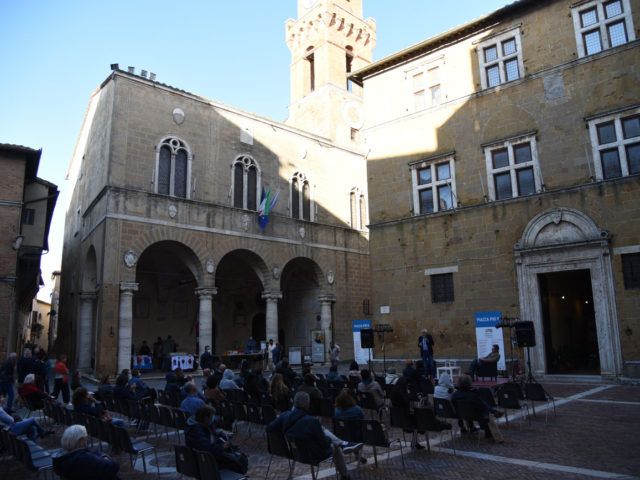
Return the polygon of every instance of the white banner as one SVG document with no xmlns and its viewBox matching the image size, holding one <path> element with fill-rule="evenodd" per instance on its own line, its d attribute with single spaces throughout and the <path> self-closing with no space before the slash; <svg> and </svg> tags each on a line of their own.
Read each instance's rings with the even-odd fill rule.
<svg viewBox="0 0 640 480">
<path fill-rule="evenodd" d="M 373 349 L 363 349 L 361 346 L 360 330 L 371 328 L 371 320 L 360 320 L 358 321 L 353 321 L 353 329 L 354 347 L 355 361 L 360 364 L 366 364 L 369 360 L 369 358 L 373 359 Z"/>
<path fill-rule="evenodd" d="M 492 312 L 476 312 L 475 316 L 477 343 L 478 358 L 482 358 L 491 353 L 494 344 L 499 346 L 500 358 L 498 362 L 498 370 L 506 370 L 504 344 L 502 331 L 494 326 L 501 321 L 502 316 L 500 311 L 494 311 Z"/>
</svg>

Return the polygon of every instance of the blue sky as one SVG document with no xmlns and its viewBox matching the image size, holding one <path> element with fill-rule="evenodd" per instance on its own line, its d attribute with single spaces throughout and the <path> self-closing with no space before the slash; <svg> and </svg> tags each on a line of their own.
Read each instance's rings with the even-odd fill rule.
<svg viewBox="0 0 640 480">
<path fill-rule="evenodd" d="M 48 300 L 51 291 L 50 274 L 61 262 L 67 187 L 65 177 L 91 94 L 110 73 L 110 63 L 117 63 L 124 69 L 129 66 L 157 73 L 157 81 L 280 121 L 288 116 L 290 54 L 285 42 L 285 20 L 297 17 L 297 2 L 293 0 L 219 0 L 178 2 L 138 0 L 102 2 L 82 1 L 4 0 L 0 4 L 0 142 L 43 149 L 39 176 L 58 185 L 61 191 L 49 238 L 51 250 L 42 260 L 43 277 L 47 285 L 38 294 L 39 299 Z M 364 0 L 365 18 L 372 17 L 377 20 L 377 44 L 373 54 L 376 60 L 510 3 L 504 0 L 459 0 L 453 3 L 430 0 Z"/>
</svg>

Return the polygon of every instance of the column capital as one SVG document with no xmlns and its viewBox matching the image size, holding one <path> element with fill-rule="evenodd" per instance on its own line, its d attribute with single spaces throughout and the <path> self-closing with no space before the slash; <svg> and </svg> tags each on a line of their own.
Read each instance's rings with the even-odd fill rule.
<svg viewBox="0 0 640 480">
<path fill-rule="evenodd" d="M 317 297 L 317 300 L 322 304 L 331 304 L 337 301 L 337 299 L 335 295 L 322 295 Z"/>
<path fill-rule="evenodd" d="M 79 296 L 80 300 L 85 301 L 92 301 L 96 299 L 97 299 L 98 296 L 97 293 L 85 292 L 81 292 Z"/>
<path fill-rule="evenodd" d="M 283 295 L 281 291 L 269 291 L 267 292 L 263 292 L 262 294 L 262 298 L 266 300 L 268 302 L 277 302 L 277 300 L 282 299 Z"/>
<path fill-rule="evenodd" d="M 133 294 L 133 292 L 137 291 L 140 284 L 136 283 L 124 282 L 120 282 L 120 289 L 122 293 L 126 293 Z"/>
<path fill-rule="evenodd" d="M 196 288 L 195 290 L 196 296 L 197 294 L 200 298 L 207 297 L 211 297 L 214 295 L 216 295 L 218 290 L 217 287 L 204 287 L 200 288 Z"/>
</svg>

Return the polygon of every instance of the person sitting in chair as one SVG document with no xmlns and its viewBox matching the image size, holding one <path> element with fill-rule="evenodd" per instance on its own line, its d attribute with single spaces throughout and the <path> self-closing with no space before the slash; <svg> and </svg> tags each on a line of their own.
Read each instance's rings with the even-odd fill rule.
<svg viewBox="0 0 640 480">
<path fill-rule="evenodd" d="M 481 428 L 485 430 L 485 438 L 493 438 L 498 444 L 503 442 L 502 437 L 494 438 L 491 432 L 489 424 L 490 422 L 498 435 L 500 433 L 494 418 L 499 418 L 503 416 L 503 413 L 494 409 L 485 402 L 475 393 L 471 391 L 472 387 L 472 380 L 469 375 L 463 374 L 458 378 L 458 388 L 452 395 L 451 400 L 454 407 L 459 411 L 457 401 L 462 401 L 470 403 L 478 413 L 477 421 Z M 473 426 L 473 421 L 468 421 L 469 433 L 474 433 L 479 430 Z M 461 429 L 461 433 L 466 433 L 466 430 Z"/>
<path fill-rule="evenodd" d="M 485 357 L 481 358 L 475 358 L 472 362 L 469 371 L 466 372 L 466 374 L 472 377 L 475 375 L 475 370 L 482 365 L 482 362 L 489 363 L 497 363 L 500 358 L 499 349 L 499 345 L 493 345 L 491 353 Z"/>
<path fill-rule="evenodd" d="M 35 382 L 35 378 L 34 374 L 29 374 L 24 378 L 24 382 L 22 386 L 18 391 L 19 395 L 26 399 L 29 399 L 32 403 L 33 408 L 37 410 L 45 408 L 43 402 L 46 401 L 51 402 L 51 397 L 38 389 Z"/>
</svg>

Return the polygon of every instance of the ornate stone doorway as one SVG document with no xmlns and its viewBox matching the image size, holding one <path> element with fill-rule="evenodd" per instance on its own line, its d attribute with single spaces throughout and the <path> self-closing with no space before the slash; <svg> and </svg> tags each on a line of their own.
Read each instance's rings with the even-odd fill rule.
<svg viewBox="0 0 640 480">
<path fill-rule="evenodd" d="M 602 376 L 617 376 L 622 374 L 622 362 L 608 234 L 598 228 L 587 215 L 574 209 L 556 207 L 535 217 L 527 226 L 520 241 L 515 245 L 514 254 L 517 269 L 521 310 L 521 319 L 534 321 L 537 346 L 532 349 L 531 355 L 533 374 L 542 377 L 550 371 L 547 361 L 543 309 L 539 275 L 580 270 L 588 270 L 590 274 L 601 370 Z"/>
</svg>

